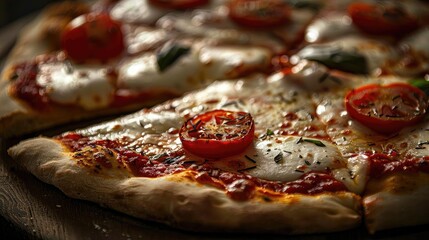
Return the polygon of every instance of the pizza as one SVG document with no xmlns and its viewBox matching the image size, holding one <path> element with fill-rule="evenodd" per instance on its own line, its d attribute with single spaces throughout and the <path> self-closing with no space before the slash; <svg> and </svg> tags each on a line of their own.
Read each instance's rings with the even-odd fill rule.
<svg viewBox="0 0 429 240">
<path fill-rule="evenodd" d="M 282 4 L 287 16 L 274 5 L 269 5 L 275 12 L 279 11 L 282 17 L 273 23 L 264 23 L 272 26 L 288 23 L 268 31 L 260 31 L 264 26 L 256 26 L 256 31 L 247 25 L 255 25 L 252 21 L 240 24 L 235 22 L 247 17 L 230 17 L 226 10 L 229 3 L 223 0 L 207 1 L 190 1 L 190 3 L 166 3 L 162 1 L 129 0 L 125 1 L 99 1 L 92 3 L 65 2 L 48 8 L 25 29 L 9 57 L 2 75 L 1 89 L 0 130 L 2 136 L 17 136 L 57 125 L 98 116 L 128 112 L 153 105 L 207 85 L 216 80 L 237 78 L 257 72 L 269 73 L 272 69 L 271 59 L 285 52 L 302 39 L 304 29 L 315 13 L 312 9 L 298 9 L 292 13 L 289 7 Z M 194 19 L 203 19 L 197 24 Z"/>
<path fill-rule="evenodd" d="M 428 89 L 429 51 L 426 42 L 429 36 L 429 4 L 420 1 L 283 1 L 233 0 L 229 1 L 189 0 L 123 0 L 119 1 L 98 1 L 86 6 L 84 15 L 68 21 L 57 21 L 62 32 L 57 47 L 19 63 L 11 63 L 4 72 L 9 78 L 5 97 L 30 112 L 20 114 L 37 122 L 60 114 L 64 122 L 137 108 L 142 110 L 111 120 L 53 136 L 42 136 L 24 140 L 7 151 L 13 159 L 42 181 L 55 186 L 72 198 L 88 200 L 129 215 L 192 231 L 208 231 L 301 234 L 343 231 L 365 225 L 369 233 L 403 227 L 429 224 L 429 152 Z M 81 35 L 92 34 L 96 37 L 112 34 L 102 48 L 96 48 Z M 21 89 L 33 93 L 36 88 L 36 95 L 18 95 Z M 79 22 L 87 29 L 70 28 Z M 112 26 L 111 31 L 101 31 L 104 25 Z M 9 119 L 4 126 L 14 126 L 15 122 Z M 54 17 L 49 10 L 41 18 Z M 12 52 L 11 62 L 21 54 Z M 61 122 L 49 122 L 45 127 Z"/>
</svg>

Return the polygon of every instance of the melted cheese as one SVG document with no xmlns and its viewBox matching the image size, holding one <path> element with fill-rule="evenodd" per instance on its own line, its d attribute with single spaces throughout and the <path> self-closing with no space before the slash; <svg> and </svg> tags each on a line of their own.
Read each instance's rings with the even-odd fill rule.
<svg viewBox="0 0 429 240">
<path fill-rule="evenodd" d="M 156 21 L 167 13 L 172 10 L 159 8 L 151 4 L 146 0 L 122 0 L 117 3 L 111 10 L 110 14 L 112 17 L 114 19 L 122 22 L 140 24 L 138 23 L 149 24 L 154 24 Z"/>
<path fill-rule="evenodd" d="M 243 80 L 217 82 L 202 90 L 169 103 L 175 110 L 167 111 L 161 106 L 150 111 L 143 111 L 116 121 L 85 130 L 81 133 L 88 136 L 99 138 L 126 139 L 130 148 L 150 156 L 181 149 L 181 143 L 177 134 L 170 134 L 166 132 L 170 129 L 179 129 L 186 118 L 213 109 L 224 109 L 250 112 L 254 119 L 256 127 L 255 132 L 255 141 L 242 153 L 219 160 L 206 162 L 216 167 L 229 171 L 237 171 L 236 166 L 257 166 L 244 172 L 259 178 L 276 181 L 292 181 L 297 179 L 305 173 L 311 171 L 332 172 L 334 177 L 343 182 L 351 190 L 356 192 L 360 191 L 360 186 L 352 177 L 353 172 L 348 171 L 347 166 L 351 167 L 355 172 L 364 170 L 359 161 L 349 162 L 341 156 L 336 145 L 328 140 L 324 134 L 324 125 L 315 117 L 315 110 L 312 100 L 307 93 L 293 83 L 284 80 L 281 76 L 276 74 L 267 79 L 259 76 Z M 291 124 L 290 128 L 297 132 L 293 135 L 285 135 L 279 134 L 288 112 L 296 114 L 290 120 Z M 205 160 L 186 152 L 185 159 L 200 162 Z M 269 128 L 276 135 L 264 136 Z M 310 141 L 320 141 L 326 146 L 317 146 L 315 142 Z M 320 131 L 307 130 L 309 126 L 314 127 Z M 248 160 L 249 157 L 253 159 L 254 163 Z M 276 156 L 282 154 L 281 158 Z"/>
<path fill-rule="evenodd" d="M 420 30 L 406 38 L 401 44 L 405 45 L 410 48 L 429 58 L 429 46 L 428 42 L 429 36 L 429 27 Z"/>
<path fill-rule="evenodd" d="M 247 72 L 251 72 L 255 70 L 265 70 L 269 65 L 271 58 L 271 54 L 269 50 L 265 48 L 257 47 L 227 46 L 209 46 L 201 48 L 200 56 L 200 60 L 204 65 L 204 74 L 207 79 L 224 79 L 235 78 Z"/>
<path fill-rule="evenodd" d="M 328 51 L 338 51 L 353 52 L 358 53 L 366 57 L 368 68 L 371 73 L 378 69 L 387 65 L 391 61 L 398 58 L 398 54 L 393 47 L 391 47 L 388 43 L 374 39 L 367 38 L 363 37 L 353 36 L 346 36 L 330 42 L 318 44 L 312 44 L 308 45 L 299 51 L 296 56 L 303 58 L 307 56 L 315 55 L 319 52 Z"/>
<path fill-rule="evenodd" d="M 321 147 L 309 142 L 300 142 L 300 137 L 294 136 L 274 136 L 263 140 L 257 140 L 252 147 L 248 148 L 243 154 L 248 156 L 256 161 L 256 168 L 248 171 L 249 175 L 268 180 L 287 182 L 298 179 L 304 173 L 312 171 L 319 171 L 324 172 L 327 168 L 331 169 L 343 168 L 345 164 L 335 145 L 322 140 L 326 147 Z M 311 139 L 303 138 L 307 140 Z"/>
<path fill-rule="evenodd" d="M 142 52 L 153 50 L 168 41 L 169 37 L 170 37 L 166 31 L 162 29 L 158 29 L 140 26 L 136 27 L 132 26 L 128 26 L 126 33 L 126 40 L 128 49 L 128 53 L 132 54 L 136 54 Z"/>
<path fill-rule="evenodd" d="M 283 42 L 266 32 L 248 31 L 238 28 L 228 19 L 226 9 L 222 7 L 212 11 L 198 11 L 186 14 L 171 13 L 160 19 L 157 23 L 158 26 L 164 29 L 174 30 L 178 32 L 192 37 L 203 38 L 212 43 L 230 43 L 248 45 L 264 46 L 277 53 L 284 52 L 286 49 Z"/>
<path fill-rule="evenodd" d="M 40 69 L 36 80 L 38 84 L 46 88 L 48 96 L 55 102 L 63 104 L 74 104 L 79 105 L 86 109 L 94 109 L 107 106 L 111 101 L 114 89 L 114 87 L 110 82 L 105 68 L 97 66 L 81 66 L 77 65 L 73 66 L 68 62 L 54 62 L 40 65 Z"/>
<path fill-rule="evenodd" d="M 118 83 L 120 87 L 138 91 L 156 88 L 167 88 L 183 92 L 200 86 L 203 79 L 202 74 L 202 65 L 199 60 L 197 51 L 191 51 L 190 53 L 182 56 L 166 69 L 162 73 L 159 69 L 157 62 L 157 57 L 156 53 L 148 53 L 137 56 L 122 63 L 119 68 Z"/>
<path fill-rule="evenodd" d="M 311 43 L 318 42 L 322 42 L 332 40 L 339 38 L 344 35 L 357 34 L 358 30 L 354 26 L 351 19 L 347 15 L 334 13 L 336 14 L 330 14 L 317 19 L 309 25 L 306 31 L 305 36 L 306 41 Z"/>
<path fill-rule="evenodd" d="M 292 81 L 306 89 L 316 91 L 327 89 L 337 86 L 341 83 L 336 80 L 332 80 L 329 71 L 327 67 L 321 64 L 315 62 L 304 60 L 300 60 L 292 69 L 292 74 L 288 74 L 283 77 L 287 81 Z"/>
</svg>

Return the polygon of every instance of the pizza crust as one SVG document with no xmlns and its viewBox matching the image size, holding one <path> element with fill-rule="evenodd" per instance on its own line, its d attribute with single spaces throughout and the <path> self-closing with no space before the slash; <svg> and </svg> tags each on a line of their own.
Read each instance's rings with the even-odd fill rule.
<svg viewBox="0 0 429 240">
<path fill-rule="evenodd" d="M 363 203 L 365 215 L 365 222 L 370 233 L 374 233 L 378 231 L 393 228 L 429 224 L 429 220 L 428 216 L 429 210 L 429 174 L 423 173 L 416 173 L 408 174 L 400 173 L 377 179 L 371 179 L 368 183 L 366 192 L 363 197 Z"/>
<path fill-rule="evenodd" d="M 262 232 L 292 234 L 339 231 L 356 227 L 360 224 L 360 197 L 352 193 L 345 192 L 310 195 L 290 194 L 270 202 L 265 202 L 255 199 L 247 201 L 235 201 L 230 198 L 221 190 L 191 181 L 187 178 L 188 172 L 157 178 L 134 177 L 126 172 L 115 169 L 107 171 L 102 171 L 98 174 L 92 173 L 86 168 L 79 167 L 59 142 L 46 138 L 36 138 L 22 142 L 7 152 L 30 172 L 46 183 L 53 184 L 70 197 L 92 201 L 102 205 L 133 216 L 160 222 L 184 229 L 198 231 L 219 231 Z"/>
</svg>

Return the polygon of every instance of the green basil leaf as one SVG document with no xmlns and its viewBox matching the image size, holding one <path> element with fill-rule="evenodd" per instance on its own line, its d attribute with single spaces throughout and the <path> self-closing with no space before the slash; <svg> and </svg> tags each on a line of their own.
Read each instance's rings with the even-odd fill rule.
<svg viewBox="0 0 429 240">
<path fill-rule="evenodd" d="M 326 145 L 322 142 L 318 140 L 308 139 L 303 139 L 304 142 L 307 142 L 315 144 L 317 146 L 321 147 L 325 147 Z"/>
<path fill-rule="evenodd" d="M 369 72 L 368 68 L 368 64 L 366 58 L 362 55 L 358 53 L 340 51 L 336 50 L 337 51 L 314 51 L 314 53 L 303 56 L 303 58 L 308 60 L 315 61 L 328 67 L 328 68 L 335 69 L 356 74 L 366 74 Z"/>
<path fill-rule="evenodd" d="M 190 51 L 190 48 L 188 47 L 177 45 L 173 45 L 163 50 L 157 54 L 157 62 L 160 72 L 164 72 L 167 69 L 173 64 L 181 57 L 186 54 Z"/>
<path fill-rule="evenodd" d="M 424 92 L 425 92 L 425 94 L 429 96 L 429 81 L 425 79 L 421 78 L 419 79 L 413 79 L 408 82 L 411 84 L 411 85 L 420 89 Z"/>
<path fill-rule="evenodd" d="M 302 0 L 290 0 L 286 1 L 289 5 L 295 8 L 300 9 L 308 9 L 316 11 L 320 10 L 322 7 L 322 3 L 310 1 Z"/>
</svg>

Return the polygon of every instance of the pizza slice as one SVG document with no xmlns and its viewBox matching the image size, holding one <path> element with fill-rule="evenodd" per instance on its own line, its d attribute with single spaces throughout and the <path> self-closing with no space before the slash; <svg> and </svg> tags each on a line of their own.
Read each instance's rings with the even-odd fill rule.
<svg viewBox="0 0 429 240">
<path fill-rule="evenodd" d="M 0 132 L 3 137 L 16 136 L 64 123 L 98 116 L 130 111 L 153 105 L 206 85 L 216 80 L 237 78 L 258 72 L 267 73 L 273 68 L 271 61 L 275 56 L 292 44 L 292 40 L 282 41 L 270 33 L 277 27 L 270 31 L 248 27 L 244 28 L 231 23 L 230 16 L 224 15 L 215 17 L 220 21 L 229 22 L 228 26 L 214 31 L 227 38 L 213 38 L 212 34 L 198 36 L 193 33 L 179 31 L 165 25 L 162 19 L 174 15 L 180 21 L 188 21 L 188 16 L 202 12 L 211 14 L 231 7 L 227 1 L 203 1 L 177 2 L 125 0 L 121 1 L 98 1 L 94 4 L 67 2 L 49 8 L 24 31 L 7 62 L 7 66 L 3 70 L 0 89 L 0 99 L 3 104 L 0 108 Z M 305 27 L 311 14 L 307 14 L 307 21 L 284 20 L 289 23 L 283 29 L 295 29 L 293 34 L 288 33 L 291 38 Z M 210 32 L 210 24 L 201 25 L 202 32 Z M 290 12 L 294 12 L 286 4 L 281 5 Z M 264 21 L 264 17 L 260 17 L 257 21 Z M 230 36 L 227 32 L 236 32 Z"/>
<path fill-rule="evenodd" d="M 343 87 L 334 91 L 326 92 L 320 91 L 313 95 L 313 99 L 317 105 L 318 116 L 322 122 L 326 124 L 327 133 L 336 144 L 342 155 L 352 164 L 353 168 L 360 168 L 361 174 L 357 176 L 362 184 L 364 217 L 368 230 L 372 233 L 382 230 L 399 227 L 420 225 L 429 223 L 426 216 L 429 211 L 426 203 L 429 199 L 427 183 L 428 175 L 426 143 L 427 136 L 427 123 L 426 114 L 428 101 L 427 96 L 422 90 L 410 84 L 410 79 L 396 76 L 387 76 L 372 78 L 349 75 L 337 74 L 337 78 L 347 82 Z"/>
<path fill-rule="evenodd" d="M 298 52 L 297 56 L 322 63 L 340 70 L 358 74 L 368 74 L 376 76 L 388 74 L 415 77 L 421 76 L 428 72 L 427 63 L 428 50 L 425 41 L 428 35 L 427 26 L 429 10 L 429 5 L 420 1 L 397 1 L 393 2 L 379 1 L 343 1 L 339 4 L 328 3 L 319 13 L 309 25 L 305 33 L 306 45 Z M 337 62 L 344 59 L 348 62 Z"/>
<path fill-rule="evenodd" d="M 130 215 L 164 223 L 180 228 L 197 231 L 262 232 L 292 234 L 341 231 L 359 226 L 361 219 L 361 201 L 353 171 L 326 133 L 323 122 L 319 121 L 311 98 L 311 94 L 291 81 L 286 81 L 280 72 L 269 77 L 257 76 L 250 79 L 217 82 L 204 89 L 119 119 L 50 138 L 42 137 L 26 140 L 9 150 L 9 154 L 24 167 L 44 182 L 55 185 L 70 197 L 89 200 Z"/>
</svg>

